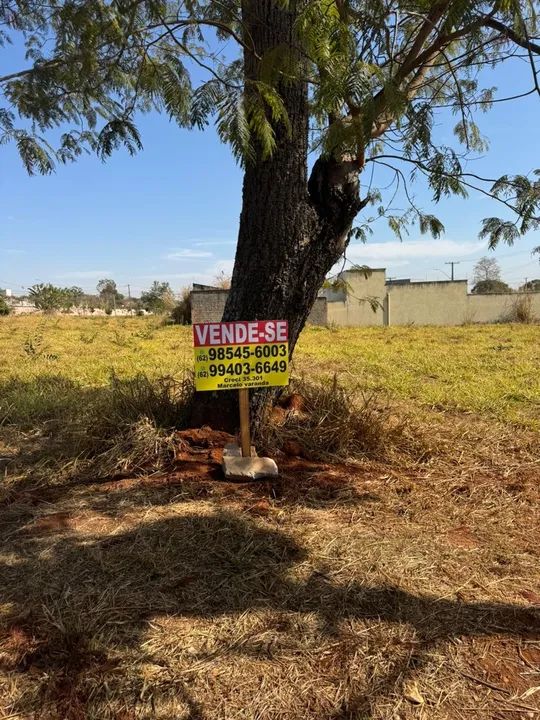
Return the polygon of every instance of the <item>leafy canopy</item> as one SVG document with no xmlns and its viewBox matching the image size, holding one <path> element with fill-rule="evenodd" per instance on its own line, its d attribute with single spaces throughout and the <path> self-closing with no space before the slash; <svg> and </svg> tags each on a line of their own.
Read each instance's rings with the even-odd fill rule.
<svg viewBox="0 0 540 720">
<path fill-rule="evenodd" d="M 1 293 L 0 295 L 0 316 L 6 316 L 10 314 L 11 310 L 11 309 L 5 298 Z"/>
<path fill-rule="evenodd" d="M 62 310 L 68 310 L 74 305 L 78 304 L 84 293 L 80 287 L 60 287 L 49 284 L 38 283 L 28 289 L 28 296 L 33 302 L 36 308 L 45 312 L 52 312 Z"/>
<path fill-rule="evenodd" d="M 365 241 L 374 222 L 385 216 L 392 230 L 401 237 L 411 223 L 437 238 L 444 229 L 440 220 L 418 208 L 408 185 L 423 176 L 436 200 L 452 195 L 466 197 L 472 189 L 496 199 L 505 212 L 485 219 L 480 233 L 493 247 L 500 242 L 512 244 L 519 235 L 539 227 L 540 173 L 486 179 L 468 171 L 467 160 L 488 149 L 478 118 L 496 102 L 516 102 L 521 95 L 540 94 L 537 65 L 540 48 L 536 0 L 274 0 L 294 21 L 295 36 L 289 47 L 276 47 L 261 57 L 241 14 L 257 7 L 257 0 L 186 0 L 178 2 L 128 0 L 49 2 L 7 0 L 0 4 L 0 42 L 22 41 L 26 51 L 25 65 L 0 77 L 0 142 L 14 141 L 28 172 L 51 172 L 57 163 L 74 160 L 84 151 L 95 151 L 104 159 L 122 144 L 132 154 L 143 146 L 136 125 L 137 112 L 164 111 L 182 127 L 202 127 L 214 121 L 219 134 L 242 163 L 270 157 L 275 147 L 275 128 L 289 125 L 279 91 L 284 83 L 305 83 L 309 89 L 313 150 L 356 162 L 358 168 L 388 168 L 393 174 L 393 186 L 383 191 L 371 187 L 368 197 L 377 210 L 354 231 L 357 237 Z M 487 81 L 490 71 L 509 61 L 519 76 L 530 79 L 530 87 L 515 97 L 501 97 Z M 438 143 L 435 128 L 438 117 L 447 123 L 453 114 L 454 144 Z M 399 187 L 407 198 L 408 208 L 396 212 L 391 204 Z M 244 76 L 241 53 L 256 65 L 256 75 Z M 227 39 L 227 57 L 220 53 Z"/>
<path fill-rule="evenodd" d="M 509 294 L 513 292 L 512 288 L 504 281 L 496 279 L 486 279 L 478 281 L 473 287 L 471 292 L 474 294 Z"/>
<path fill-rule="evenodd" d="M 119 303 L 123 301 L 124 295 L 118 291 L 116 282 L 113 279 L 105 278 L 99 281 L 96 287 L 98 293 L 101 301 L 106 311 L 110 311 Z"/>
<path fill-rule="evenodd" d="M 520 289 L 520 290 L 528 292 L 540 292 L 540 279 L 532 279 L 534 280 L 527 281 Z"/>
<path fill-rule="evenodd" d="M 141 293 L 141 303 L 144 309 L 155 314 L 163 314 L 172 311 L 176 304 L 176 299 L 169 283 L 165 282 L 154 281 L 151 287 L 148 291 Z"/>
</svg>

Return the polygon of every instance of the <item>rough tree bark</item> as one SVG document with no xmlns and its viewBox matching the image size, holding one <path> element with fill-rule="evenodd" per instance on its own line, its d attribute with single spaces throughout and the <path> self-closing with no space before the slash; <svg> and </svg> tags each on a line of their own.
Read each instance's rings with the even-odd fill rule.
<svg viewBox="0 0 540 720">
<path fill-rule="evenodd" d="M 352 223 L 362 205 L 359 195 L 359 174 L 361 167 L 357 161 L 322 158 L 317 159 L 308 181 L 308 88 L 305 80 L 299 79 L 281 84 L 279 91 L 289 118 L 289 128 L 282 124 L 275 126 L 276 148 L 270 159 L 259 158 L 246 166 L 243 183 L 243 199 L 238 240 L 231 286 L 223 317 L 223 321 L 261 319 L 287 319 L 289 323 L 290 348 L 291 354 L 327 274 L 345 251 Z M 244 72 L 247 79 L 259 79 L 259 58 L 277 46 L 296 47 L 295 20 L 298 12 L 291 3 L 288 10 L 281 9 L 275 0 L 244 0 L 242 8 L 247 45 L 252 43 L 256 53 L 244 50 Z M 237 423 L 235 400 L 220 393 L 218 398 L 206 398 L 206 412 L 200 406 L 195 418 L 203 420 L 211 406 L 209 421 L 213 426 L 234 427 Z M 252 408 L 256 423 L 264 393 L 253 394 Z"/>
<path fill-rule="evenodd" d="M 243 200 L 237 248 L 231 286 L 224 314 L 223 320 L 252 319 L 287 319 L 289 323 L 291 353 L 327 273 L 343 254 L 352 222 L 361 207 L 358 176 L 360 169 L 357 162 L 321 158 L 316 162 L 308 182 L 308 126 L 309 116 L 307 83 L 300 79 L 282 84 L 279 90 L 289 118 L 290 128 L 281 123 L 275 127 L 276 148 L 271 158 L 250 163 L 245 170 L 243 185 Z M 247 36 L 260 57 L 277 46 L 296 47 L 294 27 L 297 13 L 294 9 L 284 10 L 273 0 L 244 0 L 243 17 Z M 244 75 L 250 79 L 259 79 L 259 62 L 254 53 L 244 50 Z"/>
</svg>

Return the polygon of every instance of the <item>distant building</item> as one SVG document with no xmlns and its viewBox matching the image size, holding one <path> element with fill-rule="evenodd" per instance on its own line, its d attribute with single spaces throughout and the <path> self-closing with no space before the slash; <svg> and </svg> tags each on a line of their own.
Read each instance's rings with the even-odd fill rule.
<svg viewBox="0 0 540 720">
<path fill-rule="evenodd" d="M 404 285 L 412 283 L 410 278 L 398 279 L 400 278 L 388 278 L 385 283 L 387 286 L 391 285 Z"/>
<path fill-rule="evenodd" d="M 348 270 L 341 274 L 344 283 L 321 290 L 308 321 L 312 324 L 351 327 L 411 325 L 460 325 L 466 323 L 493 323 L 510 321 L 515 313 L 515 304 L 520 298 L 520 294 L 475 295 L 467 293 L 467 280 L 414 282 L 408 278 L 387 280 L 385 268 L 372 269 L 368 276 L 360 269 Z M 221 320 L 229 291 L 202 285 L 195 285 L 191 297 L 193 322 L 215 322 Z M 526 293 L 533 315 L 540 319 L 540 293 Z"/>
</svg>

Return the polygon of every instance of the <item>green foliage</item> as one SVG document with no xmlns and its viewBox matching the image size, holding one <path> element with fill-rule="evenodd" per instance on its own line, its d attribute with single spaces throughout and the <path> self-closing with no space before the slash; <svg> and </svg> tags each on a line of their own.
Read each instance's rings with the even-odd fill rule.
<svg viewBox="0 0 540 720">
<path fill-rule="evenodd" d="M 426 215 L 420 214 L 419 219 L 419 227 L 422 234 L 430 233 L 432 237 L 436 239 L 440 237 L 444 232 L 444 225 L 433 215 Z"/>
<path fill-rule="evenodd" d="M 114 280 L 105 278 L 99 281 L 96 287 L 98 293 L 103 307 L 106 313 L 110 315 L 113 309 L 123 300 L 124 296 L 118 291 L 116 283 Z"/>
<path fill-rule="evenodd" d="M 540 279 L 534 279 L 529 281 L 528 281 L 521 286 L 520 290 L 526 292 L 540 292 Z"/>
<path fill-rule="evenodd" d="M 14 142 L 28 172 L 50 173 L 57 163 L 72 162 L 85 152 L 95 152 L 104 159 L 121 146 L 133 154 L 143 147 L 135 121 L 138 112 L 163 111 L 182 127 L 204 127 L 212 121 L 240 163 L 268 160 L 274 153 L 279 132 L 290 132 L 291 124 L 283 99 L 283 89 L 293 84 L 309 94 L 313 148 L 320 153 L 357 162 L 360 170 L 365 162 L 394 168 L 396 188 L 382 187 L 389 199 L 379 217 L 386 216 L 393 231 L 402 238 L 410 222 L 437 239 L 444 230 L 440 220 L 416 206 L 407 184 L 424 177 L 436 202 L 453 195 L 464 197 L 478 189 L 501 203 L 505 214 L 485 219 L 480 234 L 493 247 L 539 227 L 540 193 L 539 174 L 481 178 L 466 170 L 466 162 L 488 149 L 477 118 L 501 99 L 493 86 L 482 87 L 478 67 L 498 68 L 519 50 L 533 62 L 539 51 L 537 19 L 538 1 L 505 0 L 488 8 L 481 0 L 459 0 L 449 3 L 315 0 L 294 5 L 283 0 L 277 4 L 294 22 L 289 46 L 281 43 L 260 53 L 241 17 L 247 6 L 235 0 L 190 0 L 186 2 L 144 0 L 140 2 L 0 3 L 0 45 L 16 41 L 25 46 L 27 65 L 0 78 L 0 143 Z M 449 110 L 457 116 L 454 125 L 455 147 L 442 146 L 432 134 L 438 114 Z M 412 212 L 390 208 L 398 188 L 404 192 Z M 217 50 L 216 40 L 229 42 L 226 59 Z M 364 223 L 353 232 L 364 242 L 368 232 Z M 370 180 L 370 194 L 377 188 Z M 248 59 L 245 72 L 241 57 Z"/>
<path fill-rule="evenodd" d="M 182 325 L 186 325 L 191 324 L 191 307 L 186 303 L 182 301 L 173 308 L 171 312 L 171 319 L 174 324 Z"/>
<path fill-rule="evenodd" d="M 98 134 L 96 146 L 98 153 L 103 160 L 110 156 L 114 150 L 118 149 L 123 144 L 128 151 L 130 155 L 134 155 L 136 151 L 142 149 L 142 143 L 137 129 L 133 123 L 125 119 L 118 118 L 114 118 L 107 123 Z"/>
<path fill-rule="evenodd" d="M 509 294 L 513 292 L 509 285 L 503 281 L 494 279 L 479 280 L 474 286 L 472 290 L 472 294 Z"/>
<path fill-rule="evenodd" d="M 192 309 L 190 288 L 182 288 L 181 295 L 181 299 L 171 311 L 171 319 L 174 324 L 186 325 L 191 323 L 191 313 Z"/>
<path fill-rule="evenodd" d="M 323 289 L 329 289 L 335 292 L 340 293 L 354 297 L 352 294 L 353 289 L 350 283 L 346 279 L 345 275 L 340 272 L 335 276 L 327 278 L 323 284 Z M 359 272 L 363 275 L 364 279 L 368 279 L 372 274 L 372 269 L 366 265 L 361 265 L 351 264 L 348 271 L 355 271 Z"/>
<path fill-rule="evenodd" d="M 155 314 L 164 314 L 172 311 L 176 303 L 175 296 L 168 282 L 164 282 L 154 281 L 150 289 L 141 294 L 141 303 L 144 309 Z"/>
<path fill-rule="evenodd" d="M 0 294 L 0 316 L 6 316 L 10 314 L 11 310 L 11 309 L 4 296 Z"/>
<path fill-rule="evenodd" d="M 343 274 L 339 273 L 338 275 L 326 279 L 323 284 L 323 289 L 327 289 L 353 299 L 361 303 L 367 303 L 373 312 L 377 312 L 382 306 L 379 297 L 371 296 L 358 297 L 354 295 L 353 286 L 348 282 Z M 364 279 L 368 279 L 372 274 L 372 269 L 366 265 L 361 265 L 351 264 L 349 271 L 355 271 L 359 272 L 363 275 Z"/>
<path fill-rule="evenodd" d="M 489 147 L 489 143 L 481 135 L 478 126 L 472 121 L 463 118 L 454 128 L 454 132 L 461 144 L 466 145 L 468 149 L 472 149 L 481 152 L 486 152 Z"/>
<path fill-rule="evenodd" d="M 63 310 L 67 310 L 72 306 L 74 298 L 73 293 L 71 288 L 63 288 L 55 286 L 49 283 L 46 284 L 38 283 L 29 288 L 28 295 L 37 309 L 41 310 L 47 313 Z"/>
<path fill-rule="evenodd" d="M 83 289 L 77 286 L 73 286 L 66 289 L 66 293 L 70 300 L 70 304 L 77 307 L 80 306 L 85 295 Z"/>
</svg>

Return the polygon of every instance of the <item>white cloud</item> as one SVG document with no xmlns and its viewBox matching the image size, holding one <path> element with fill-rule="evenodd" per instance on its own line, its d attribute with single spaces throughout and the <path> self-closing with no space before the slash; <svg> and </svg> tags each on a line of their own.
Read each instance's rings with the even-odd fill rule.
<svg viewBox="0 0 540 720">
<path fill-rule="evenodd" d="M 157 279 L 170 282 L 174 284 L 174 281 L 183 281 L 182 284 L 202 283 L 203 284 L 212 285 L 216 282 L 216 277 L 223 273 L 227 276 L 231 275 L 233 270 L 234 260 L 230 259 L 222 259 L 207 267 L 202 272 L 195 270 L 178 273 L 172 273 L 165 271 L 157 271 L 150 275 L 139 275 L 131 278 L 137 283 L 141 282 L 143 283 Z"/>
<path fill-rule="evenodd" d="M 397 268 L 409 266 L 411 265 L 411 261 L 407 260 L 391 260 L 388 265 L 392 268 Z"/>
<path fill-rule="evenodd" d="M 205 259 L 213 257 L 213 253 L 206 251 L 202 251 L 192 250 L 188 248 L 172 252 L 165 255 L 165 259 L 173 260 L 180 259 Z"/>
<path fill-rule="evenodd" d="M 214 239 L 216 240 L 199 240 L 191 241 L 191 244 L 198 247 L 209 246 L 231 246 L 236 245 L 236 240 Z"/>
<path fill-rule="evenodd" d="M 152 274 L 147 275 L 143 275 L 129 276 L 138 281 L 140 280 L 145 281 L 149 280 L 153 281 L 157 279 L 161 281 L 162 280 L 173 280 L 177 279 L 181 280 L 190 279 L 194 278 L 195 276 L 200 277 L 200 273 L 193 272 L 173 273 L 164 272 L 160 271 L 157 271 Z"/>
<path fill-rule="evenodd" d="M 87 271 L 70 271 L 56 276 L 57 278 L 68 279 L 66 278 L 77 279 L 81 279 L 104 278 L 108 277 L 112 275 L 112 270 L 89 270 Z"/>
<path fill-rule="evenodd" d="M 22 249 L 12 248 L 7 248 L 2 251 L 5 254 L 12 256 L 24 255 L 28 254 L 26 250 Z"/>
<path fill-rule="evenodd" d="M 232 275 L 234 264 L 234 259 L 223 259 L 225 260 L 220 260 L 216 263 L 211 271 L 214 276 L 222 272 L 228 275 Z"/>
<path fill-rule="evenodd" d="M 370 263 L 372 261 L 392 262 L 395 266 L 395 260 L 401 261 L 411 257 L 418 260 L 433 258 L 452 257 L 464 257 L 485 249 L 485 242 L 459 242 L 447 240 L 420 241 L 393 241 L 382 243 L 371 243 L 350 245 L 347 252 L 347 258 L 353 261 Z"/>
</svg>

